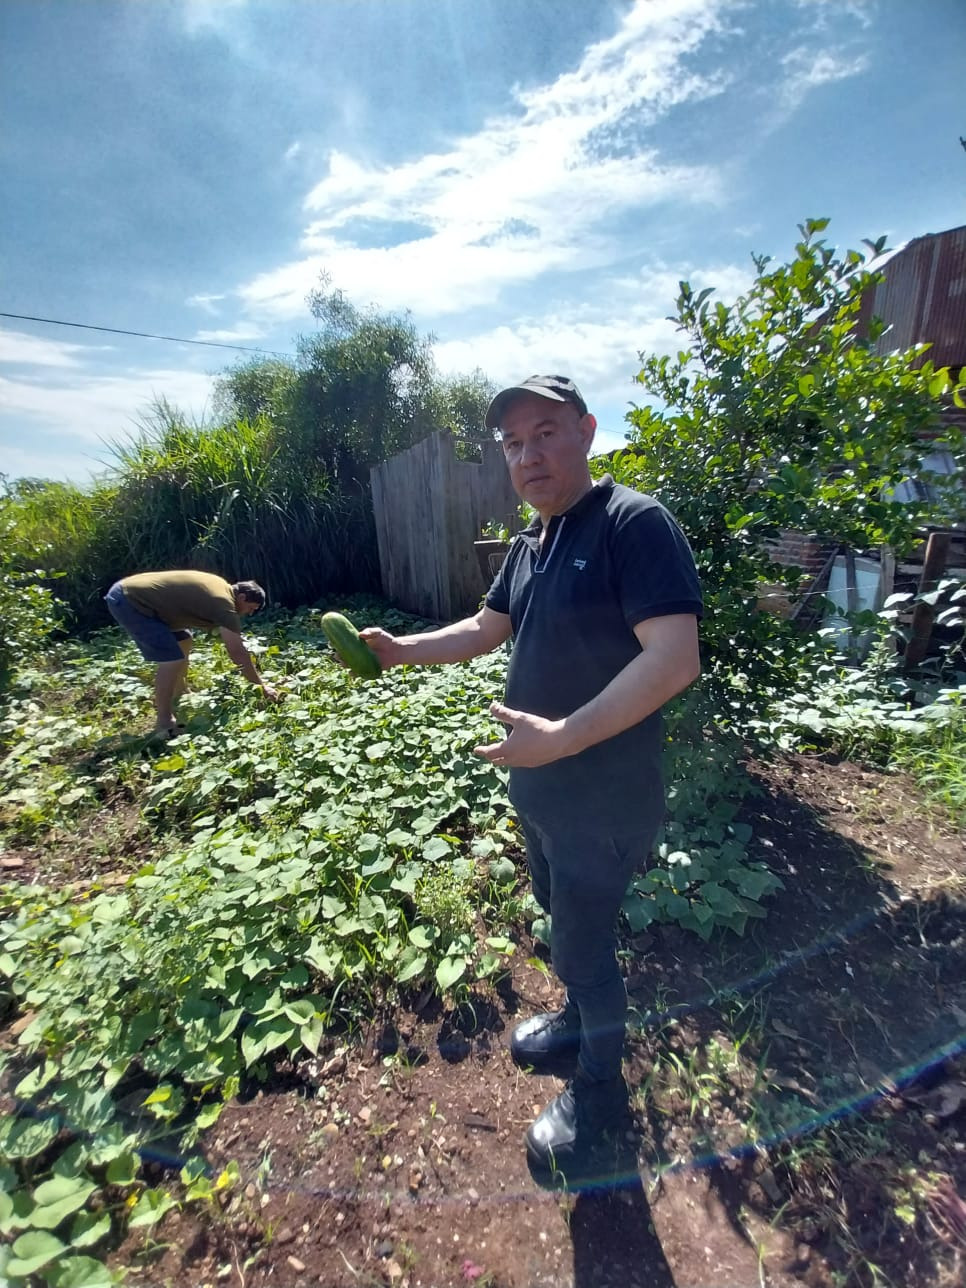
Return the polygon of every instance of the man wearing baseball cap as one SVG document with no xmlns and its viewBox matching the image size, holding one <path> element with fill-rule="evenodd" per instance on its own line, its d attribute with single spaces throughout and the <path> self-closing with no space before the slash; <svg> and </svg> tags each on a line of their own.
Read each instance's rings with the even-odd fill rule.
<svg viewBox="0 0 966 1288">
<path fill-rule="evenodd" d="M 572 378 L 537 375 L 500 391 L 488 406 L 484 424 L 499 436 L 514 489 L 537 513 L 532 525 L 517 536 L 477 615 L 426 634 L 398 638 L 371 627 L 362 634 L 384 665 L 449 663 L 469 659 L 513 639 L 504 701 L 490 708 L 507 732 L 500 742 L 473 751 L 509 771 L 509 793 L 524 835 L 535 898 L 551 919 L 551 961 L 566 990 L 562 1008 L 518 1024 L 509 1043 L 513 1061 L 529 1071 L 571 1073 L 565 1089 L 549 1103 L 527 1132 L 528 1161 L 535 1179 L 546 1184 L 562 1173 L 573 1186 L 592 1178 L 599 1145 L 625 1126 L 628 1092 L 621 1073 L 627 997 L 616 957 L 616 927 L 621 902 L 635 870 L 645 861 L 664 812 L 661 706 L 695 680 L 700 670 L 697 626 L 703 604 L 691 550 L 673 517 L 655 500 L 604 477 L 594 484 L 587 461 L 597 424 Z"/>
</svg>

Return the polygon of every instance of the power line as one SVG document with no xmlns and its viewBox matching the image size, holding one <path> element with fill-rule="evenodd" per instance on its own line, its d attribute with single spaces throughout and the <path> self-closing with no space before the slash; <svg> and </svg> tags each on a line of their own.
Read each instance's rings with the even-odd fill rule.
<svg viewBox="0 0 966 1288">
<path fill-rule="evenodd" d="M 280 357 L 291 357 L 295 355 L 252 347 L 212 341 L 184 338 L 95 325 L 5 312 L 0 312 L 0 317 L 89 330 L 101 332 L 187 344 L 221 348 Z"/>
</svg>

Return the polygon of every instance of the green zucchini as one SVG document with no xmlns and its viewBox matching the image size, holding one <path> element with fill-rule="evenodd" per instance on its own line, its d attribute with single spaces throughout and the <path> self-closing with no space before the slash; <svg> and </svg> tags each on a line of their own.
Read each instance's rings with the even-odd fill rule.
<svg viewBox="0 0 966 1288">
<path fill-rule="evenodd" d="M 333 649 L 354 674 L 365 679 L 373 679 L 381 673 L 382 666 L 378 658 L 360 636 L 353 624 L 344 616 L 337 612 L 326 612 L 322 618 L 323 630 Z"/>
</svg>

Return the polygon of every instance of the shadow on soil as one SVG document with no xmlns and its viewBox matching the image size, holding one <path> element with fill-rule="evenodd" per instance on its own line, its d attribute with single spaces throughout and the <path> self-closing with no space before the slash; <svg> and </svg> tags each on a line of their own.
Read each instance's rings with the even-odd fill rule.
<svg viewBox="0 0 966 1288">
<path fill-rule="evenodd" d="M 752 924 L 743 940 L 731 936 L 704 944 L 675 926 L 656 927 L 642 953 L 636 953 L 628 990 L 643 1031 L 667 1036 L 674 1027 L 686 1033 L 685 1047 L 724 1041 L 737 1056 L 747 1053 L 807 1081 L 796 1092 L 809 1119 L 834 1109 L 881 1084 L 913 1076 L 924 1066 L 944 1057 L 966 1028 L 966 900 L 959 891 L 919 894 L 914 884 L 929 861 L 928 844 L 907 843 L 891 864 L 826 826 L 819 810 L 774 790 L 753 803 L 748 815 L 756 830 L 752 858 L 765 860 L 786 885 L 769 903 L 767 920 Z M 754 1052 L 753 1038 L 764 1035 L 767 1044 Z"/>
<path fill-rule="evenodd" d="M 752 858 L 765 861 L 786 885 L 768 904 L 768 917 L 740 940 L 731 936 L 704 944 L 674 926 L 655 926 L 650 935 L 635 937 L 628 996 L 638 1013 L 638 1033 L 630 1038 L 630 1077 L 642 1123 L 644 1167 L 704 1167 L 737 1236 L 748 1240 L 740 1209 L 757 1187 L 761 1212 L 778 1212 L 784 1197 L 766 1168 L 764 1194 L 751 1175 L 762 1170 L 761 1147 L 793 1146 L 828 1124 L 860 1123 L 875 1108 L 880 1155 L 895 1152 L 897 1172 L 904 1156 L 903 1132 L 893 1127 L 883 1102 L 901 1117 L 903 1092 L 935 1082 L 966 1045 L 966 864 L 961 840 L 912 819 L 897 817 L 883 853 L 863 846 L 861 817 L 854 829 L 843 829 L 839 805 L 855 792 L 854 766 L 827 766 L 823 796 L 807 800 L 764 779 L 746 814 L 754 833 Z M 929 889 L 931 873 L 956 873 L 958 877 Z"/>
<path fill-rule="evenodd" d="M 577 1195 L 570 1219 L 570 1230 L 573 1247 L 574 1288 L 674 1288 L 674 1278 L 654 1229 L 649 1209 L 641 1182 L 638 1178 L 634 1184 L 617 1189 Z"/>
</svg>

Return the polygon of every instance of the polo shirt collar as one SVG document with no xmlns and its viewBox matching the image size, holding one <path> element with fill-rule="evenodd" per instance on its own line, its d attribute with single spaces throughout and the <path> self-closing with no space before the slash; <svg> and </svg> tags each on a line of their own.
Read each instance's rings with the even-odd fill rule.
<svg viewBox="0 0 966 1288">
<path fill-rule="evenodd" d="M 572 506 L 562 515 L 552 515 L 548 528 L 554 527 L 563 519 L 576 519 L 607 499 L 615 486 L 614 478 L 609 474 L 605 474 Z M 540 516 L 536 515 L 532 523 L 520 532 L 520 536 L 527 540 L 527 544 L 535 546 L 544 527 Z"/>
</svg>

